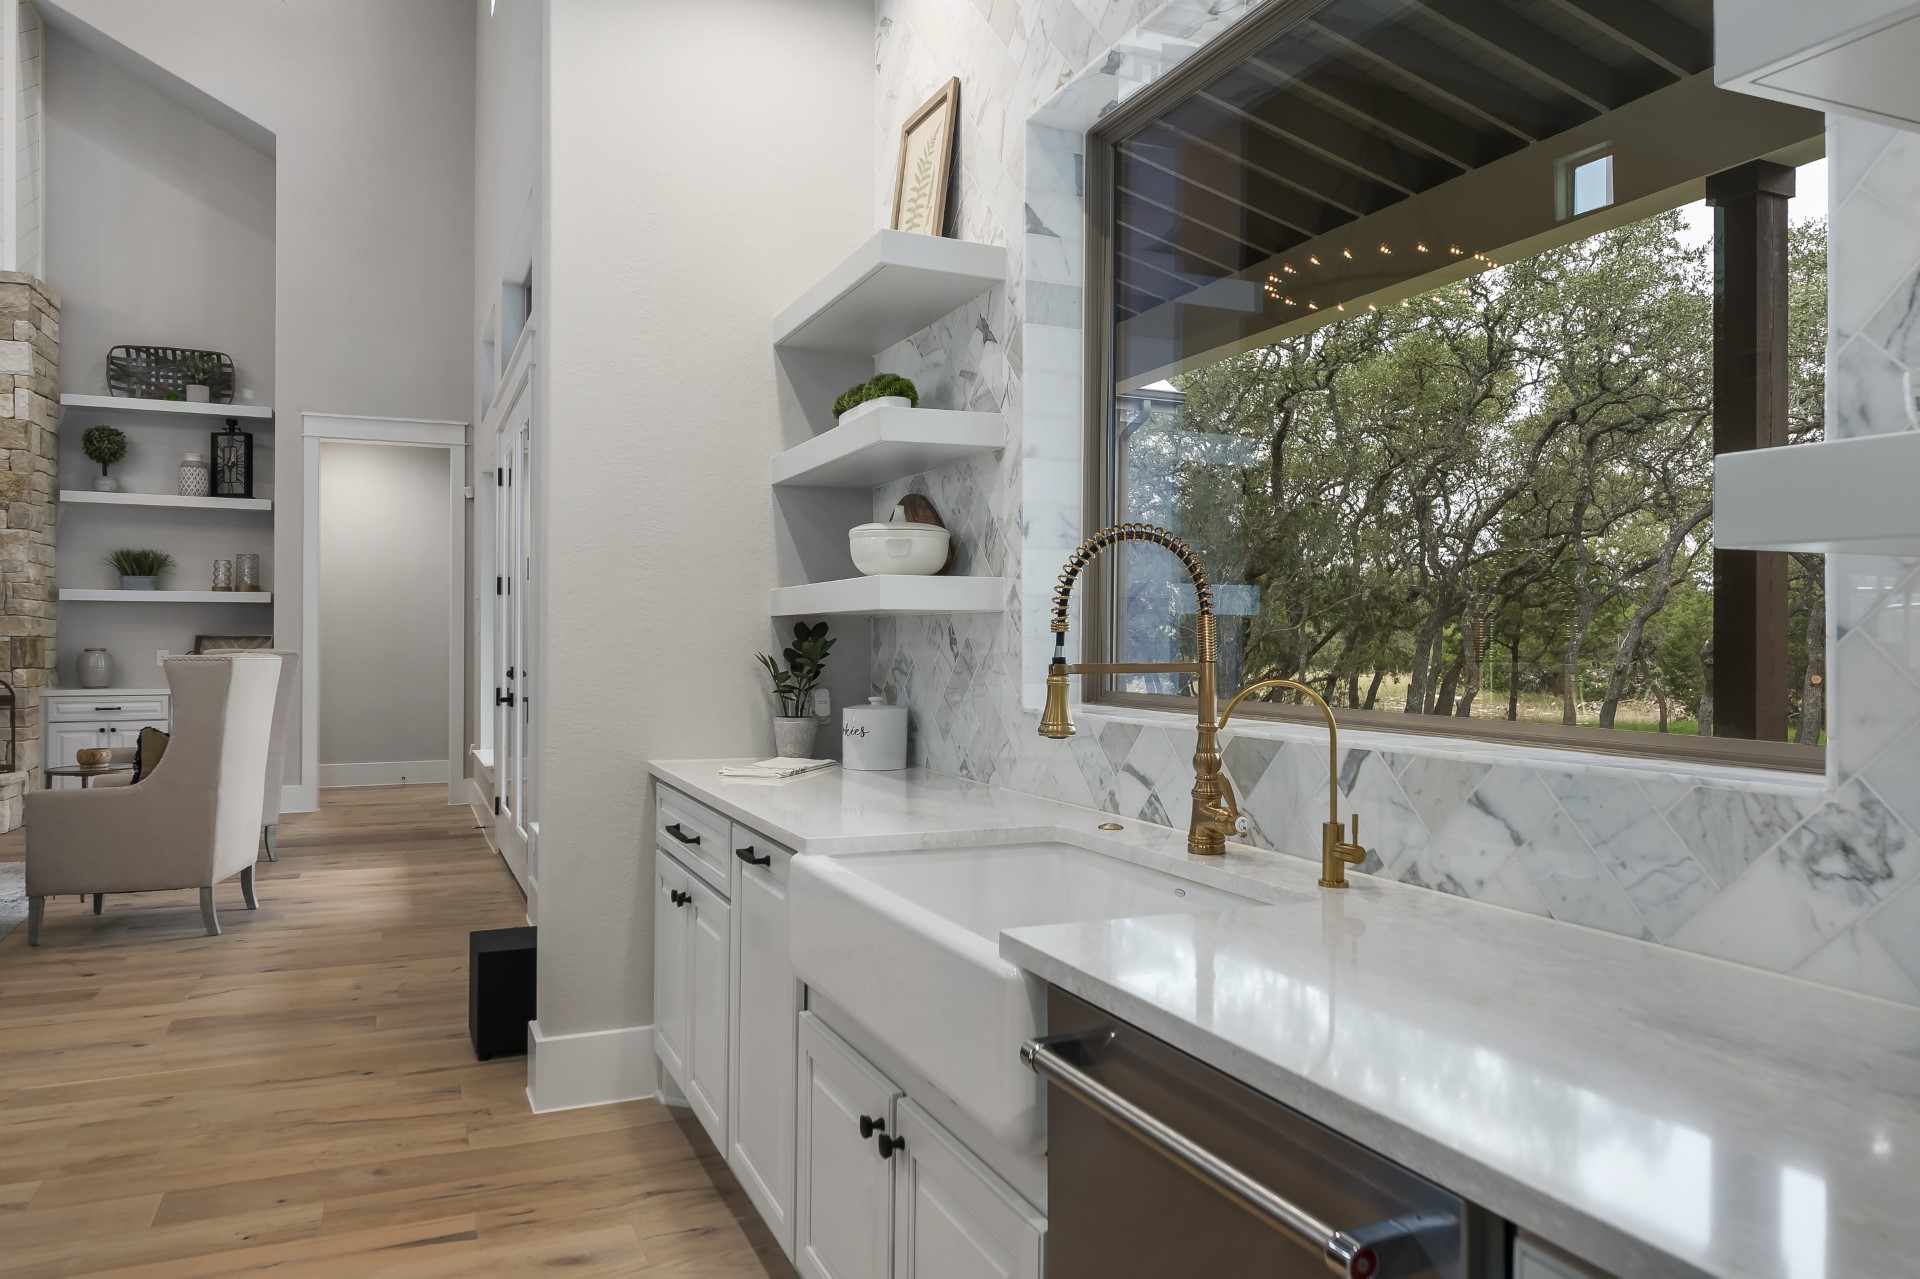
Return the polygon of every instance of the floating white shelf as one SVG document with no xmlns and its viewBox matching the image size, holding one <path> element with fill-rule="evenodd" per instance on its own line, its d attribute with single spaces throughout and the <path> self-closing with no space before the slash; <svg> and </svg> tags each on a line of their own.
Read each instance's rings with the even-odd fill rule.
<svg viewBox="0 0 1920 1279">
<path fill-rule="evenodd" d="M 915 333 L 1006 279 L 1006 255 L 1003 247 L 882 229 L 775 318 L 775 345 L 870 356 Z"/>
<path fill-rule="evenodd" d="M 59 400 L 64 407 L 158 413 L 218 418 L 269 419 L 273 417 L 273 408 L 246 404 L 212 404 L 113 396 L 63 394 Z"/>
<path fill-rule="evenodd" d="M 1717 547 L 1731 549 L 1920 556 L 1920 504 L 1915 501 L 1915 480 L 1920 474 L 1920 431 L 1906 432 L 1722 454 L 1715 458 L 1714 539 Z"/>
<path fill-rule="evenodd" d="M 205 510 L 253 512 L 267 512 L 273 509 L 272 499 L 245 499 L 183 496 L 162 494 L 127 492 L 101 492 L 89 490 L 61 490 L 58 497 L 62 503 L 154 507 L 170 507 Z"/>
<path fill-rule="evenodd" d="M 272 592 L 202 591 L 143 591 L 139 590 L 60 588 L 59 599 L 63 602 L 121 602 L 154 604 L 211 603 L 236 604 L 271 604 Z"/>
<path fill-rule="evenodd" d="M 888 407 L 868 411 L 774 457 L 772 464 L 773 484 L 802 487 L 873 487 L 1005 447 L 1007 435 L 1003 417 L 996 413 Z"/>
<path fill-rule="evenodd" d="M 995 577 L 880 575 L 777 588 L 772 591 L 771 610 L 774 617 L 829 615 L 933 615 L 968 613 L 994 613 L 1003 611 L 1011 579 Z"/>
</svg>

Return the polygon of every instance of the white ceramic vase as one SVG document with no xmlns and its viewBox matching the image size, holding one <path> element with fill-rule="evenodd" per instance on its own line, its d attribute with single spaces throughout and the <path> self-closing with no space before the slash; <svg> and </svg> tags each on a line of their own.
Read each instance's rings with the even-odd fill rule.
<svg viewBox="0 0 1920 1279">
<path fill-rule="evenodd" d="M 105 493 L 113 493 L 118 491 L 118 482 L 109 476 L 103 476 L 94 478 L 92 485 L 93 491 Z"/>
<path fill-rule="evenodd" d="M 818 725 L 816 720 L 811 717 L 793 717 L 777 716 L 774 720 L 775 757 L 801 759 L 810 758 Z"/>
<path fill-rule="evenodd" d="M 78 660 L 78 674 L 80 686 L 86 689 L 96 689 L 109 687 L 112 679 L 112 663 L 108 651 L 100 648 L 85 649 Z"/>
</svg>

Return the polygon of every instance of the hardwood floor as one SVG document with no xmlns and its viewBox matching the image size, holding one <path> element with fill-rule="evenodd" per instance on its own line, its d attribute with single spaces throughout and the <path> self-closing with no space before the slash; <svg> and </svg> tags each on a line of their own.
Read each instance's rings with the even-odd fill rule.
<svg viewBox="0 0 1920 1279">
<path fill-rule="evenodd" d="M 73 897 L 49 904 L 42 947 L 29 949 L 24 924 L 0 942 L 0 1273 L 9 1276 L 403 1276 L 508 1275 L 784 1277 L 793 1273 L 694 1120 L 649 1101 L 536 1116 L 526 1110 L 524 1058 L 475 1062 L 465 1028 L 467 931 L 523 923 L 521 895 L 464 810 L 446 805 L 444 786 L 324 791 L 321 811 L 282 820 L 279 863 L 259 863 L 259 912 L 245 911 L 236 879 L 217 891 L 224 936 L 204 936 L 194 891 L 107 898 L 102 917 Z M 0 837 L 0 860 L 22 856 L 17 834 Z"/>
</svg>

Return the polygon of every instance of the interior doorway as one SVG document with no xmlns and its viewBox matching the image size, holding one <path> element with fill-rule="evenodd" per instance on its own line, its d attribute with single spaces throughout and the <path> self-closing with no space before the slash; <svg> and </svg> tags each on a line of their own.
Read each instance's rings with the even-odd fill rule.
<svg viewBox="0 0 1920 1279">
<path fill-rule="evenodd" d="M 305 456 L 302 684 L 302 785 L 310 794 L 323 787 L 433 783 L 446 785 L 449 803 L 465 803 L 464 744 L 466 427 L 456 423 L 309 414 L 302 416 Z"/>
</svg>

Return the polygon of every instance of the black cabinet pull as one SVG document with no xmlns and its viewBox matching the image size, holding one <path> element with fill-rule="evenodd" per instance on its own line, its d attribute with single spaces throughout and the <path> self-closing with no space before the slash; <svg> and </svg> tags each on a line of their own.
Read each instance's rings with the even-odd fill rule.
<svg viewBox="0 0 1920 1279">
<path fill-rule="evenodd" d="M 882 1133 L 877 1136 L 876 1143 L 882 1160 L 889 1160 L 895 1151 L 905 1148 L 906 1142 L 903 1137 L 891 1137 Z"/>
<path fill-rule="evenodd" d="M 95 712 L 111 712 L 123 710 L 123 706 L 116 705 L 112 706 L 94 706 Z"/>
<path fill-rule="evenodd" d="M 862 1115 L 859 1119 L 859 1129 L 862 1140 L 867 1140 L 872 1138 L 876 1132 L 884 1132 L 886 1125 L 884 1119 L 874 1118 Z"/>
<path fill-rule="evenodd" d="M 769 866 L 772 860 L 770 855 L 755 855 L 755 850 L 752 845 L 734 849 L 736 857 L 744 863 L 751 866 Z"/>
<path fill-rule="evenodd" d="M 677 890 L 670 890 L 670 899 L 675 907 L 683 907 L 692 900 L 691 894 Z"/>
<path fill-rule="evenodd" d="M 698 834 L 689 835 L 684 832 L 680 823 L 675 822 L 665 827 L 666 832 L 681 843 L 689 845 L 697 845 L 702 841 Z"/>
</svg>

